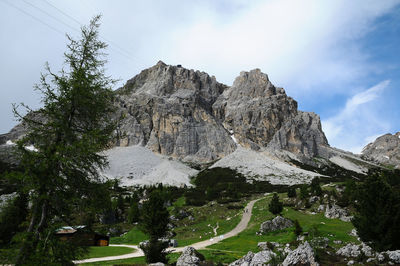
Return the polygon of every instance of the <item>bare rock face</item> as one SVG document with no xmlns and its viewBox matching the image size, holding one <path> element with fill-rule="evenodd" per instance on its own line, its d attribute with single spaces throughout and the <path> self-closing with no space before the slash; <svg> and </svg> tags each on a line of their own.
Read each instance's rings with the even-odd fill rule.
<svg viewBox="0 0 400 266">
<path fill-rule="evenodd" d="M 216 117 L 223 122 L 225 128 L 234 132 L 235 136 L 242 145 L 256 149 L 260 147 L 266 147 L 274 135 L 281 127 L 287 119 L 297 114 L 297 102 L 286 95 L 285 91 L 281 88 L 276 88 L 269 80 L 267 75 L 262 73 L 258 68 L 249 72 L 241 72 L 239 77 L 236 78 L 232 87 L 228 88 L 213 106 L 213 110 Z"/>
<path fill-rule="evenodd" d="M 325 135 L 322 130 L 320 119 L 318 115 L 314 113 L 298 111 L 297 115 L 287 120 L 284 124 L 274 135 L 271 141 L 268 145 L 269 148 L 276 149 L 282 149 L 287 150 L 296 154 L 304 155 L 305 157 L 310 158 L 317 156 L 322 152 L 319 149 L 322 145 L 327 146 L 328 142 Z"/>
<path fill-rule="evenodd" d="M 400 132 L 395 133 L 394 135 L 390 134 L 386 134 L 377 138 L 374 142 L 369 144 L 362 149 L 362 154 L 363 158 L 394 167 L 395 168 L 400 169 Z"/>
<path fill-rule="evenodd" d="M 236 146 L 226 130 L 212 115 L 212 105 L 227 86 L 217 82 L 214 78 L 205 73 L 174 66 L 169 66 L 159 61 L 157 65 L 143 71 L 135 77 L 127 82 L 125 86 L 117 91 L 119 109 L 124 118 L 120 130 L 123 134 L 121 139 L 117 145 L 124 146 L 141 144 L 160 154 L 171 156 L 188 161 L 213 161 L 233 152 Z"/>
<path fill-rule="evenodd" d="M 154 66 L 144 70 L 126 83 L 123 87 L 117 90 L 115 103 L 117 110 L 115 117 L 123 117 L 118 129 L 119 139 L 115 146 L 123 146 L 142 145 L 154 152 L 184 161 L 203 163 L 215 161 L 233 152 L 238 144 L 254 150 L 267 148 L 273 150 L 286 150 L 309 159 L 323 152 L 322 146 L 329 146 L 317 114 L 297 111 L 297 102 L 286 95 L 283 88 L 276 87 L 269 81 L 268 76 L 258 69 L 240 73 L 231 87 L 220 83 L 206 73 L 187 69 L 177 66 L 167 65 L 160 61 Z M 25 133 L 24 125 L 18 125 L 9 133 L 0 136 L 0 145 L 20 137 Z"/>
</svg>

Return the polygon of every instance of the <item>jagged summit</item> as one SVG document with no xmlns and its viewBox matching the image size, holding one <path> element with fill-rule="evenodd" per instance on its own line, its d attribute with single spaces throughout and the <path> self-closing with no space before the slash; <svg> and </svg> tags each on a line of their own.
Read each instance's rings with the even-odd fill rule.
<svg viewBox="0 0 400 266">
<path fill-rule="evenodd" d="M 227 86 L 217 82 L 214 76 L 210 77 L 207 73 L 184 68 L 180 66 L 167 65 L 160 60 L 156 65 L 144 70 L 133 78 L 127 81 L 123 87 L 117 90 L 118 93 L 135 94 L 146 93 L 155 96 L 168 96 L 184 98 L 195 96 L 199 94 L 203 100 L 210 104 L 222 93 Z"/>
<path fill-rule="evenodd" d="M 268 97 L 273 95 L 282 94 L 286 95 L 283 88 L 276 88 L 270 81 L 267 74 L 261 72 L 261 70 L 257 68 L 248 72 L 244 71 L 240 72 L 240 74 L 235 80 L 232 87 L 240 89 L 246 88 L 246 91 L 239 91 L 235 94 L 231 93 L 230 97 L 233 97 L 241 95 L 245 97 L 249 97 L 253 98 L 258 97 Z"/>
</svg>

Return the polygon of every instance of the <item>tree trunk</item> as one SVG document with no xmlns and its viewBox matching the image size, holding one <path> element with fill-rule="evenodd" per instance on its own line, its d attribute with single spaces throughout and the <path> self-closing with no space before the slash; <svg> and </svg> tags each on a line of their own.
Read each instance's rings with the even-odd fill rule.
<svg viewBox="0 0 400 266">
<path fill-rule="evenodd" d="M 42 205 L 40 212 L 41 212 L 41 218 L 39 222 L 37 222 L 39 214 L 38 211 L 38 205 L 36 205 L 30 223 L 29 227 L 27 231 L 28 235 L 27 238 L 21 247 L 16 261 L 16 266 L 26 264 L 27 255 L 34 253 L 37 247 L 38 243 L 40 239 L 40 233 L 42 232 L 47 221 L 48 211 L 48 202 L 49 201 L 45 200 Z"/>
</svg>

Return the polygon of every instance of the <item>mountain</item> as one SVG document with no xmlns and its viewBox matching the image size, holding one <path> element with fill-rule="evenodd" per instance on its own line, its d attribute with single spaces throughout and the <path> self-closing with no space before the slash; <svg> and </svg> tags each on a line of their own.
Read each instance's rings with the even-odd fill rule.
<svg viewBox="0 0 400 266">
<path fill-rule="evenodd" d="M 242 72 L 235 80 L 231 87 L 218 83 L 215 78 L 203 72 L 185 69 L 179 66 L 171 66 L 160 62 L 154 66 L 143 71 L 135 77 L 127 82 L 125 86 L 117 91 L 119 102 L 119 109 L 124 118 L 120 130 L 126 134 L 116 145 L 125 146 L 140 144 L 147 147 L 154 152 L 177 158 L 183 161 L 208 163 L 217 160 L 233 152 L 238 144 L 253 150 L 258 150 L 267 148 L 287 150 L 295 154 L 311 158 L 319 155 L 319 146 L 328 146 L 327 140 L 322 130 L 319 116 L 313 113 L 302 112 L 297 110 L 297 102 L 286 95 L 284 89 L 275 87 L 269 80 L 267 75 L 256 69 L 249 72 Z"/>
<path fill-rule="evenodd" d="M 373 142 L 364 147 L 362 151 L 362 157 L 368 160 L 371 160 L 384 165 L 395 168 L 400 169 L 400 132 L 398 132 L 393 135 L 389 133 L 379 137 Z"/>
<path fill-rule="evenodd" d="M 235 169 L 249 178 L 266 180 L 274 184 L 293 184 L 309 182 L 314 176 L 326 175 L 339 167 L 356 175 L 366 173 L 372 165 L 356 155 L 330 147 L 321 126 L 320 118 L 317 114 L 298 110 L 296 101 L 287 95 L 284 89 L 273 85 L 266 74 L 257 69 L 240 73 L 231 87 L 218 82 L 214 76 L 210 76 L 206 73 L 166 64 L 160 61 L 155 65 L 145 70 L 126 82 L 124 86 L 115 91 L 117 111 L 115 117 L 123 117 L 117 132 L 120 137 L 113 148 L 104 152 L 109 158 L 110 168 L 103 173 L 110 178 L 121 178 L 125 185 L 138 185 L 162 182 L 175 185 L 185 184 L 190 185 L 189 177 L 194 175 L 201 169 L 208 167 L 227 167 Z M 17 125 L 8 133 L 0 136 L 0 149 L 25 133 L 24 125 Z M 28 115 L 35 116 L 35 112 Z"/>
</svg>

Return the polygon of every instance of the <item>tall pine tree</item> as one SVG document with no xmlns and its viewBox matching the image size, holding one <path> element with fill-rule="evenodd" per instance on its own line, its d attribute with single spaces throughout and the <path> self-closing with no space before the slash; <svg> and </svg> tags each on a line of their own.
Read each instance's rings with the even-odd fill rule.
<svg viewBox="0 0 400 266">
<path fill-rule="evenodd" d="M 17 265 L 30 264 L 67 264 L 79 254 L 75 250 L 59 252 L 62 245 L 54 236 L 54 230 L 61 224 L 69 224 L 69 217 L 74 206 L 86 205 L 82 201 L 87 201 L 96 196 L 96 183 L 99 179 L 98 171 L 107 165 L 106 157 L 98 153 L 111 143 L 116 124 L 113 118 L 113 93 L 111 89 L 114 81 L 105 75 L 104 68 L 105 61 L 104 56 L 105 43 L 99 40 L 99 22 L 100 16 L 96 16 L 89 25 L 81 28 L 81 39 L 76 40 L 67 35 L 69 41 L 64 64 L 68 70 L 63 69 L 58 73 L 53 73 L 47 64 L 46 73 L 41 75 L 40 83 L 34 87 L 42 94 L 43 107 L 34 112 L 27 107 L 31 114 L 23 117 L 14 105 L 14 111 L 26 128 L 28 133 L 17 144 L 22 158 L 21 162 L 24 172 L 21 176 L 26 191 L 30 192 L 30 200 L 33 204 L 30 216 L 30 222 L 27 230 L 23 237 L 22 245 L 16 263 Z M 26 149 L 33 144 L 34 148 Z"/>
</svg>

